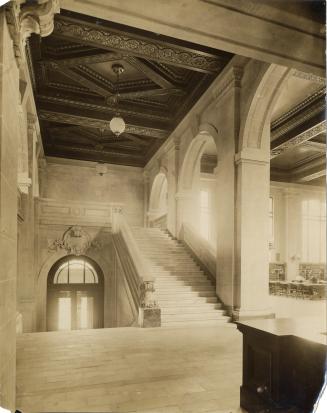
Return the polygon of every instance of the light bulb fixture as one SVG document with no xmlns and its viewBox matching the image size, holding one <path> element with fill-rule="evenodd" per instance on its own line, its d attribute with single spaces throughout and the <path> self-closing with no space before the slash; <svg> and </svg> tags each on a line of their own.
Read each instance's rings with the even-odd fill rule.
<svg viewBox="0 0 327 413">
<path fill-rule="evenodd" d="M 106 164 L 102 162 L 100 162 L 96 164 L 96 173 L 101 176 L 102 176 L 107 173 L 108 173 L 108 169 Z"/>
<path fill-rule="evenodd" d="M 113 64 L 112 67 L 113 72 L 116 74 L 117 78 L 117 91 L 114 102 L 115 102 L 116 108 L 116 114 L 111 120 L 109 125 L 111 130 L 117 137 L 122 134 L 125 130 L 126 126 L 124 119 L 120 116 L 118 109 L 119 93 L 119 76 L 123 73 L 125 69 L 124 68 L 121 64 Z"/>
</svg>

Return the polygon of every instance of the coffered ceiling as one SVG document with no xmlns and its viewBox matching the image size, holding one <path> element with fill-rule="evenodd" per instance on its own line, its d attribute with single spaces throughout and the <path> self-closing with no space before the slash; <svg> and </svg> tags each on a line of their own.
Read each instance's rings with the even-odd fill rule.
<svg viewBox="0 0 327 413">
<path fill-rule="evenodd" d="M 99 161 L 143 167 L 233 56 L 229 53 L 203 47 L 157 34 L 62 10 L 60 15 L 56 15 L 54 33 L 47 38 L 31 37 L 28 46 L 33 83 L 45 155 L 77 159 Z M 120 95 L 119 104 L 119 112 L 126 122 L 126 131 L 117 138 L 110 132 L 109 123 L 116 111 L 114 98 L 118 90 Z M 121 77 L 118 85 L 116 76 L 112 70 L 112 64 L 122 64 L 125 70 Z"/>
<path fill-rule="evenodd" d="M 274 112 L 274 117 L 271 126 L 271 179 L 279 181 L 321 185 L 325 185 L 326 165 L 326 122 L 325 118 L 326 104 L 326 100 L 325 85 L 321 83 L 313 83 L 302 79 L 298 79 L 296 73 L 290 79 L 279 99 Z"/>
</svg>

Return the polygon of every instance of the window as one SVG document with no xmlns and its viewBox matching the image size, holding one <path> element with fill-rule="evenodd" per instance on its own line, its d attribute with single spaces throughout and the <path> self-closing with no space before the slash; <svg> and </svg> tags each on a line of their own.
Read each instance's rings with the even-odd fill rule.
<svg viewBox="0 0 327 413">
<path fill-rule="evenodd" d="M 207 240 L 209 240 L 210 232 L 210 221 L 209 200 L 209 192 L 207 191 L 201 190 L 200 193 L 200 233 L 203 238 Z"/>
<path fill-rule="evenodd" d="M 302 200 L 302 262 L 315 263 L 321 263 L 326 262 L 326 209 L 325 202 L 319 198 L 308 199 Z"/>
<path fill-rule="evenodd" d="M 269 200 L 269 247 L 272 248 L 273 248 L 274 242 L 274 202 L 273 197 L 270 197 Z"/>
<path fill-rule="evenodd" d="M 73 259 L 66 262 L 60 266 L 56 272 L 53 280 L 54 284 L 98 284 L 98 277 L 93 267 L 88 263 L 83 260 Z"/>
</svg>

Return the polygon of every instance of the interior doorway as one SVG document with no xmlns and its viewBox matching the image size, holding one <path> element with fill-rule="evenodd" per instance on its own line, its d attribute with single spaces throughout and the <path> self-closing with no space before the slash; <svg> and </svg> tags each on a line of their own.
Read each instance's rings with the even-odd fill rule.
<svg viewBox="0 0 327 413">
<path fill-rule="evenodd" d="M 55 263 L 49 272 L 47 290 L 47 330 L 51 331 L 102 328 L 103 324 L 104 307 L 103 302 L 104 288 L 103 275 L 98 265 L 92 260 L 83 256 L 67 256 Z"/>
</svg>

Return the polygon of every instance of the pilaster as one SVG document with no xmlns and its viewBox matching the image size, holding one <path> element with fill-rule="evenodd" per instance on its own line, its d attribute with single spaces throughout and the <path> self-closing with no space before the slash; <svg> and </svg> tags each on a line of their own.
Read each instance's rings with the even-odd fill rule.
<svg viewBox="0 0 327 413">
<path fill-rule="evenodd" d="M 248 149 L 236 155 L 235 160 L 237 171 L 236 223 L 236 249 L 233 315 L 235 319 L 265 317 L 272 317 L 273 315 L 269 307 L 269 239 L 268 216 L 270 187 L 269 160 L 265 153 L 254 149 Z"/>
</svg>

